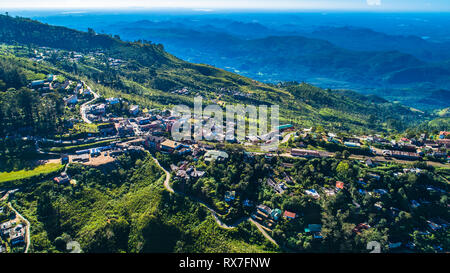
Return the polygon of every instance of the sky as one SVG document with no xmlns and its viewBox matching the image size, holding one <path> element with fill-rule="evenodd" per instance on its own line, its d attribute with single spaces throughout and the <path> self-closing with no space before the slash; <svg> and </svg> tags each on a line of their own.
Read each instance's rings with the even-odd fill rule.
<svg viewBox="0 0 450 273">
<path fill-rule="evenodd" d="M 390 11 L 450 11 L 450 0 L 245 0 L 247 1 L 239 0 L 0 0 L 0 10 L 8 9 L 80 9 L 103 8 L 113 9 L 116 8 L 186 8 L 207 11 L 218 9 L 267 9 L 290 10 L 294 9 L 299 10 L 357 10 Z"/>
</svg>

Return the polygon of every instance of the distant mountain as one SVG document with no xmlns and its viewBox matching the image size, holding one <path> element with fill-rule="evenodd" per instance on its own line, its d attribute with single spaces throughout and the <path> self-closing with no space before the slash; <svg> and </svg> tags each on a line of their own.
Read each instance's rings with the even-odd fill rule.
<svg viewBox="0 0 450 273">
<path fill-rule="evenodd" d="M 303 126 L 315 126 L 319 125 L 336 130 L 357 132 L 400 130 L 428 118 L 400 104 L 388 102 L 375 96 L 365 96 L 354 92 L 326 90 L 306 84 L 296 84 L 282 85 L 264 84 L 248 78 L 206 65 L 194 64 L 179 59 L 166 52 L 162 45 L 137 42 L 126 42 L 108 35 L 77 31 L 62 27 L 56 27 L 23 18 L 13 18 L 0 15 L 0 42 L 24 45 L 23 50 L 32 55 L 31 47 L 38 46 L 63 49 L 59 56 L 67 56 L 69 50 L 94 54 L 96 62 L 81 60 L 75 65 L 69 65 L 57 56 L 48 59 L 45 65 L 65 72 L 69 78 L 85 77 L 93 87 L 111 96 L 125 97 L 132 102 L 148 107 L 165 107 L 178 104 L 192 105 L 193 95 L 200 95 L 206 100 L 215 101 L 219 97 L 224 103 L 241 103 L 257 105 L 276 104 L 280 106 L 280 122 L 299 124 Z M 244 49 L 232 49 L 238 51 L 251 50 L 268 58 L 276 52 L 277 39 L 269 39 L 263 41 L 269 52 L 256 48 L 261 42 L 257 40 L 243 43 Z M 123 59 L 127 64 L 119 69 L 115 69 L 104 63 L 110 57 Z M 332 45 L 327 42 L 318 41 L 314 43 L 305 43 L 305 52 L 321 47 L 328 48 Z M 172 91 L 186 87 L 192 92 L 192 96 L 176 95 Z M 24 70 L 37 69 L 30 60 L 23 59 Z M 307 53 L 302 54 L 295 52 L 303 61 L 307 59 Z M 227 36 L 230 43 L 235 40 L 241 43 L 240 39 Z M 311 40 L 306 38 L 299 39 L 294 37 L 294 41 Z M 220 46 L 216 38 L 210 42 Z M 295 50 L 290 47 L 286 47 L 282 50 Z M 407 56 L 413 62 L 420 62 L 415 59 Z M 91 52 L 101 52 L 100 56 Z M 197 37 L 204 35 L 196 33 Z M 393 53 L 392 58 L 398 58 Z M 4 75 L 15 74 L 8 72 Z"/>
<path fill-rule="evenodd" d="M 382 86 L 388 84 L 408 84 L 418 81 L 412 77 L 403 77 L 401 81 L 397 81 L 392 73 L 403 71 L 407 74 L 408 69 L 419 68 L 426 71 L 433 68 L 427 66 L 426 62 L 420 60 L 411 55 L 395 51 L 357 51 L 345 49 L 326 41 L 298 36 L 273 36 L 260 39 L 246 40 L 226 33 L 191 30 L 184 28 L 173 29 L 169 28 L 154 29 L 140 28 L 125 28 L 120 31 L 121 37 L 129 40 L 144 39 L 166 44 L 169 50 L 182 58 L 195 62 L 210 63 L 220 67 L 233 69 L 252 77 L 259 79 L 292 80 L 305 80 L 316 77 L 324 77 L 361 84 L 376 86 Z M 440 73 L 437 77 L 428 79 L 433 82 L 447 78 L 446 73 Z"/>
<path fill-rule="evenodd" d="M 442 107 L 447 107 L 449 106 L 450 98 L 450 90 L 438 90 L 431 93 L 431 94 L 424 98 L 419 101 L 424 104 L 435 105 L 439 105 Z"/>
<path fill-rule="evenodd" d="M 189 23 L 170 23 L 166 25 L 161 23 L 142 22 L 142 28 L 133 23 L 114 26 L 114 33 L 119 33 L 124 40 L 135 40 L 144 39 L 159 43 L 163 43 L 168 50 L 180 58 L 197 63 L 207 63 L 263 82 L 298 81 L 309 82 L 324 88 L 343 89 L 353 89 L 364 93 L 379 94 L 381 88 L 384 97 L 401 101 L 415 107 L 438 107 L 418 102 L 427 96 L 427 92 L 450 87 L 449 65 L 445 62 L 430 62 L 431 58 L 426 58 L 426 52 L 432 52 L 434 58 L 443 58 L 447 51 L 440 49 L 438 45 L 413 36 L 392 36 L 361 28 L 323 28 L 313 33 L 322 39 L 300 36 L 294 31 L 284 31 L 268 37 L 257 38 L 276 31 L 256 23 L 232 23 L 234 30 L 225 29 L 226 24 L 204 27 L 199 21 L 196 26 Z M 406 94 L 395 89 L 410 89 Z M 409 50 L 411 54 L 399 51 L 400 49 Z M 393 95 L 403 93 L 398 97 L 388 94 L 389 89 Z M 245 35 L 253 30 L 253 34 Z M 333 29 L 338 33 L 333 35 Z M 173 24 L 178 26 L 172 29 Z M 328 40 L 326 33 L 330 34 Z M 336 45 L 333 41 L 343 46 Z M 364 50 L 364 45 L 369 45 Z"/>
<path fill-rule="evenodd" d="M 417 36 L 403 36 L 389 35 L 371 30 L 366 28 L 346 27 L 321 27 L 311 33 L 302 33 L 302 35 L 312 38 L 321 39 L 328 41 L 336 45 L 350 50 L 367 51 L 398 51 L 412 55 L 424 61 L 435 61 L 450 60 L 450 43 L 440 43 L 430 42 Z"/>
</svg>

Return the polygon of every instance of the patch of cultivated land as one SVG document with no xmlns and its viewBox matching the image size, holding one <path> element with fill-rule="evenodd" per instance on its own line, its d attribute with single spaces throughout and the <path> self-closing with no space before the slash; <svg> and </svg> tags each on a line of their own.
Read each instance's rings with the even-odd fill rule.
<svg viewBox="0 0 450 273">
<path fill-rule="evenodd" d="M 40 165 L 33 169 L 27 169 L 18 171 L 6 172 L 1 172 L 0 175 L 0 183 L 10 181 L 18 180 L 44 174 L 55 172 L 62 168 L 62 165 L 58 163 L 46 163 L 48 164 Z"/>
</svg>

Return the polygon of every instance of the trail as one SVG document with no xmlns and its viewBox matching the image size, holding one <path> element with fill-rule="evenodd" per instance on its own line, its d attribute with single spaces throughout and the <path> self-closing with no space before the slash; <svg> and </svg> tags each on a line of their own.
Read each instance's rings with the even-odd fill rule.
<svg viewBox="0 0 450 273">
<path fill-rule="evenodd" d="M 184 193 L 176 191 L 170 186 L 171 175 L 166 169 L 162 167 L 158 160 L 151 154 L 153 160 L 158 166 L 159 168 L 163 170 L 166 176 L 164 183 L 165 189 L 171 193 L 185 196 L 198 203 L 204 206 L 210 211 L 216 222 L 221 228 L 227 229 L 231 229 L 235 228 L 240 224 L 245 221 L 249 220 L 253 224 L 254 224 L 263 235 L 266 238 L 277 246 L 279 246 L 277 242 L 261 227 L 261 225 L 254 221 L 249 217 L 244 217 L 238 220 L 234 224 L 228 225 L 221 221 L 218 215 L 220 215 L 206 203 L 194 197 L 187 195 Z"/>
<path fill-rule="evenodd" d="M 24 253 L 28 253 L 29 248 L 30 244 L 30 222 L 24 217 L 16 210 L 13 207 L 10 202 L 8 204 L 9 208 L 15 212 L 16 216 L 17 217 L 23 220 L 26 224 L 26 247 Z"/>
</svg>

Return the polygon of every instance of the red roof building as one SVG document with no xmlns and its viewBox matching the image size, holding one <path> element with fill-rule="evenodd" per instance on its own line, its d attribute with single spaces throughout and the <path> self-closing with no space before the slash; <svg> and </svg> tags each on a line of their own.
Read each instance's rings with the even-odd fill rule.
<svg viewBox="0 0 450 273">
<path fill-rule="evenodd" d="M 287 211 L 284 211 L 283 217 L 285 218 L 294 219 L 296 218 L 296 213 L 291 212 Z"/>
<path fill-rule="evenodd" d="M 336 181 L 336 188 L 343 189 L 344 189 L 344 183 L 340 181 Z"/>
</svg>

